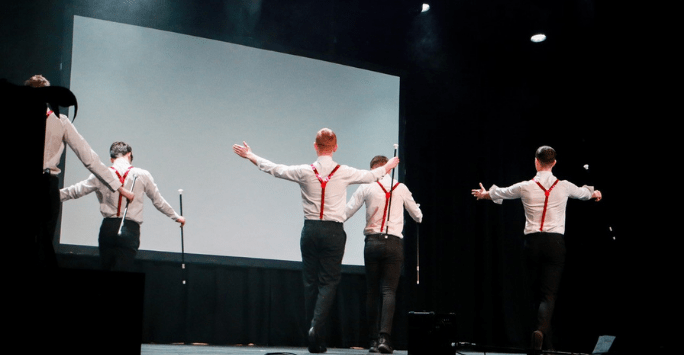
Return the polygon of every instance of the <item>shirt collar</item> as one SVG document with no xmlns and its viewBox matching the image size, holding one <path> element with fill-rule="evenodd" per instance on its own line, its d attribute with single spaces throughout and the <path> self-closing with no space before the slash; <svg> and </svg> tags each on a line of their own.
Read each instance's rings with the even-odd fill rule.
<svg viewBox="0 0 684 355">
<path fill-rule="evenodd" d="M 124 171 L 130 167 L 131 165 L 128 160 L 128 159 L 124 157 L 120 157 L 115 160 L 112 165 L 117 171 Z"/>
<path fill-rule="evenodd" d="M 534 179 L 545 184 L 550 182 L 551 181 L 556 179 L 552 172 L 550 171 L 538 171 Z"/>
<path fill-rule="evenodd" d="M 327 155 L 318 156 L 318 157 L 316 161 L 322 163 L 327 163 L 332 162 L 332 157 Z"/>
<path fill-rule="evenodd" d="M 317 162 L 320 168 L 324 168 L 329 167 L 335 164 L 331 156 L 325 155 L 323 156 L 318 156 L 316 162 L 316 164 Z"/>
</svg>

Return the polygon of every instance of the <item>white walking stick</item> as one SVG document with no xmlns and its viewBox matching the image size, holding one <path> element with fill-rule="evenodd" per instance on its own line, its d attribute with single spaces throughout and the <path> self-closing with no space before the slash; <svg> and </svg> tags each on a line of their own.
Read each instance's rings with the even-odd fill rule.
<svg viewBox="0 0 684 355">
<path fill-rule="evenodd" d="M 395 169 L 392 169 L 392 174 L 390 184 L 390 194 L 387 211 L 387 216 L 386 233 L 384 234 L 389 235 L 388 231 L 390 218 L 391 205 L 392 199 L 392 195 L 394 180 L 394 175 Z M 398 156 L 397 155 L 398 144 L 394 144 L 394 157 Z"/>
<path fill-rule="evenodd" d="M 184 252 L 184 242 L 183 225 L 181 225 L 181 267 L 183 271 L 185 271 Z M 180 215 L 183 216 L 182 197 L 183 190 L 179 188 L 178 193 L 179 191 L 180 207 Z M 186 284 L 185 275 L 183 272 L 183 278 L 182 282 L 184 285 Z"/>
<path fill-rule="evenodd" d="M 126 206 L 122 217 L 119 229 L 117 235 L 120 236 L 121 236 L 122 230 L 130 201 L 128 199 L 126 205 Z M 137 177 L 137 175 L 133 175 L 133 180 L 130 190 L 132 193 L 133 191 Z"/>
</svg>

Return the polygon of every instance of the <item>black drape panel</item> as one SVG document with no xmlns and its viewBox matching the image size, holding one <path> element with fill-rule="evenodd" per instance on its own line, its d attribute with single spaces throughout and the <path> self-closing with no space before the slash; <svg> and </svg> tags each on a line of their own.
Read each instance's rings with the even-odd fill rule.
<svg viewBox="0 0 684 355">
<path fill-rule="evenodd" d="M 268 266 L 269 261 L 253 261 L 237 264 L 228 257 L 222 258 L 198 256 L 186 256 L 186 270 L 185 277 L 177 255 L 144 251 L 136 263 L 135 274 L 143 274 L 145 279 L 142 336 L 143 343 L 204 343 L 216 345 L 254 344 L 265 346 L 305 346 L 309 320 L 305 320 L 302 278 L 298 263 L 290 263 L 286 267 Z M 355 266 L 343 267 L 343 275 L 331 313 L 328 341 L 330 347 L 366 347 L 369 342 L 365 314 L 365 276 L 362 268 Z M 59 253 L 60 266 L 68 269 L 72 268 L 97 270 L 99 266 L 97 251 L 93 248 L 74 247 L 82 252 Z M 397 301 L 397 316 L 395 320 L 395 342 L 398 348 L 406 348 L 406 303 L 401 291 Z M 399 290 L 406 288 L 402 283 Z"/>
</svg>

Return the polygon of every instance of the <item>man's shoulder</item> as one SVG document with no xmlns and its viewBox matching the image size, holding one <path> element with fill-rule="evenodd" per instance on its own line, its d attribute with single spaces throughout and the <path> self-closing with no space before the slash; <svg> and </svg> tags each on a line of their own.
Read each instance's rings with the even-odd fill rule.
<svg viewBox="0 0 684 355">
<path fill-rule="evenodd" d="M 132 166 L 130 172 L 132 175 L 139 176 L 151 176 L 151 173 L 147 170 L 146 169 L 135 166 Z"/>
</svg>

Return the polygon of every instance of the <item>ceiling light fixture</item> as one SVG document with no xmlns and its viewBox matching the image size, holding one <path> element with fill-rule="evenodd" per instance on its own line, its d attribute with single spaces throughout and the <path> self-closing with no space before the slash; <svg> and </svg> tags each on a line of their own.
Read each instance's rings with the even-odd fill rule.
<svg viewBox="0 0 684 355">
<path fill-rule="evenodd" d="M 530 40 L 535 43 L 544 42 L 542 41 L 546 40 L 546 35 L 539 33 L 541 34 L 536 34 L 531 37 Z"/>
</svg>

